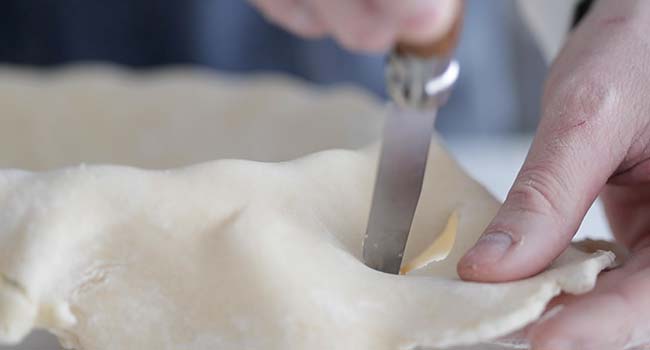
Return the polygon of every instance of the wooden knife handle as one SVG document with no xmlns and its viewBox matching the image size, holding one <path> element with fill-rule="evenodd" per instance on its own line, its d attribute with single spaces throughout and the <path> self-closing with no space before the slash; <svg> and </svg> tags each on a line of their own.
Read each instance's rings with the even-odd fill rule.
<svg viewBox="0 0 650 350">
<path fill-rule="evenodd" d="M 457 45 L 460 35 L 462 27 L 464 8 L 464 0 L 458 0 L 459 4 L 457 6 L 455 16 L 452 24 L 446 34 L 439 39 L 433 42 L 424 44 L 416 44 L 404 42 L 398 42 L 395 49 L 397 53 L 410 55 L 425 59 L 433 57 L 450 57 Z"/>
</svg>

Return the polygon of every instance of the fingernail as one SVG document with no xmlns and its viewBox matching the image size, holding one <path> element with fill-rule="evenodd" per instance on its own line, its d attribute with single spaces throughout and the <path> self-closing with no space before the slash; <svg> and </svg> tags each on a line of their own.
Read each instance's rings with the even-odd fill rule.
<svg viewBox="0 0 650 350">
<path fill-rule="evenodd" d="M 488 264 L 496 263 L 503 258 L 513 243 L 511 236 L 502 232 L 492 232 L 485 234 L 480 238 L 472 249 L 467 253 L 463 259 L 465 264 L 473 265 Z"/>
</svg>

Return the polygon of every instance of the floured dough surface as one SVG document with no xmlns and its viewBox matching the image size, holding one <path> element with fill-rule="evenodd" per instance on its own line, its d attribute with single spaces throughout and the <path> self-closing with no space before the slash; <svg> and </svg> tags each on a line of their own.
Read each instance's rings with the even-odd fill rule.
<svg viewBox="0 0 650 350">
<path fill-rule="evenodd" d="M 376 146 L 358 150 L 329 150 L 284 162 L 268 163 L 240 160 L 221 160 L 168 170 L 148 170 L 119 166 L 75 166 L 41 173 L 4 169 L 0 173 L 0 341 L 17 342 L 34 327 L 47 328 L 59 336 L 65 347 L 86 350 L 231 349 L 309 350 L 320 349 L 410 349 L 418 346 L 434 348 L 479 343 L 509 334 L 538 318 L 549 300 L 562 291 L 581 294 L 591 289 L 599 272 L 613 263 L 613 254 L 601 251 L 586 253 L 570 248 L 545 272 L 527 280 L 502 284 L 482 284 L 459 281 L 454 267 L 498 209 L 499 203 L 461 170 L 435 141 L 431 150 L 423 193 L 406 252 L 406 261 L 421 254 L 447 225 L 450 214 L 457 213 L 457 234 L 446 260 L 431 263 L 404 276 L 387 275 L 367 268 L 360 259 L 377 158 Z"/>
<path fill-rule="evenodd" d="M 20 309 L 2 315 L 2 321 L 11 331 L 2 335 L 12 341 L 28 332 L 33 323 L 56 330 L 70 347 L 84 349 L 332 349 L 403 349 L 416 345 L 445 346 L 484 341 L 513 331 L 538 317 L 547 301 L 562 290 L 579 294 L 590 289 L 598 272 L 613 261 L 608 253 L 586 254 L 571 250 L 558 261 L 556 268 L 526 281 L 498 285 L 475 284 L 456 280 L 455 263 L 499 205 L 484 190 L 464 176 L 437 147 L 430 162 L 445 172 L 430 173 L 411 242 L 426 242 L 456 207 L 459 211 L 459 235 L 449 258 L 408 276 L 392 276 L 370 270 L 359 261 L 361 239 L 367 214 L 374 167 L 374 152 L 330 151 L 287 163 L 258 163 L 236 160 L 219 161 L 183 169 L 160 172 L 116 167 L 80 167 L 39 174 L 4 170 L 0 184 L 1 238 L 0 256 L 5 288 L 13 294 L 0 300 L 7 309 L 7 302 Z M 408 246 L 411 254 L 424 245 Z"/>
</svg>

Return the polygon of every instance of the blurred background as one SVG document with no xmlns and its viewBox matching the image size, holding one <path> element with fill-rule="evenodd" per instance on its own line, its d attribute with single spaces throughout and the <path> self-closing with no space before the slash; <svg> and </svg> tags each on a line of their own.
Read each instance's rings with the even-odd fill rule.
<svg viewBox="0 0 650 350">
<path fill-rule="evenodd" d="M 342 49 L 330 39 L 310 41 L 301 39 L 268 22 L 246 0 L 139 0 L 121 1 L 99 0 L 5 0 L 0 11 L 0 62 L 7 63 L 51 67 L 78 62 L 108 62 L 141 69 L 150 69 L 168 65 L 189 64 L 207 66 L 218 70 L 246 74 L 271 71 L 285 73 L 320 84 L 352 83 L 362 86 L 380 97 L 384 97 L 384 56 L 356 55 Z M 460 80 L 451 99 L 438 121 L 438 129 L 445 134 L 469 133 L 482 135 L 534 131 L 539 107 L 538 102 L 546 66 L 539 49 L 516 9 L 515 0 L 486 1 L 468 0 L 463 36 L 457 53 L 462 69 Z"/>
<path fill-rule="evenodd" d="M 351 84 L 359 86 L 384 100 L 384 55 L 358 55 L 345 51 L 330 39 L 307 41 L 299 38 L 266 21 L 246 0 L 135 0 L 123 1 L 99 0 L 4 0 L 0 13 L 0 64 L 44 68 L 49 69 L 77 63 L 108 63 L 145 71 L 173 65 L 196 65 L 236 74 L 249 75 L 258 73 L 279 72 L 322 85 Z M 481 0 L 468 0 L 463 35 L 457 53 L 462 69 L 460 79 L 450 100 L 439 116 L 437 127 L 460 162 L 498 197 L 503 199 L 525 155 L 538 119 L 539 100 L 547 67 L 541 52 L 519 13 L 514 0 L 485 1 Z M 609 232 L 598 204 L 590 213 L 581 230 L 580 236 L 606 237 Z M 0 347 L 6 349 L 52 350 L 59 348 L 52 337 L 41 332 L 29 338 L 21 347 Z"/>
</svg>

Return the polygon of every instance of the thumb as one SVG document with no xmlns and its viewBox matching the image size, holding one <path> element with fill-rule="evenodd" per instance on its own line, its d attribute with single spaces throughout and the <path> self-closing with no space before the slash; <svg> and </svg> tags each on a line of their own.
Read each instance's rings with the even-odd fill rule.
<svg viewBox="0 0 650 350">
<path fill-rule="evenodd" d="M 613 128 L 609 121 L 610 105 L 615 104 L 607 94 L 587 83 L 567 91 L 559 96 L 543 116 L 537 133 L 525 162 L 516 179 L 504 203 L 477 243 L 459 262 L 458 273 L 464 279 L 485 282 L 501 282 L 528 277 L 541 271 L 567 247 L 590 206 L 620 162 L 615 155 L 622 152 L 621 141 L 615 142 Z"/>
</svg>

